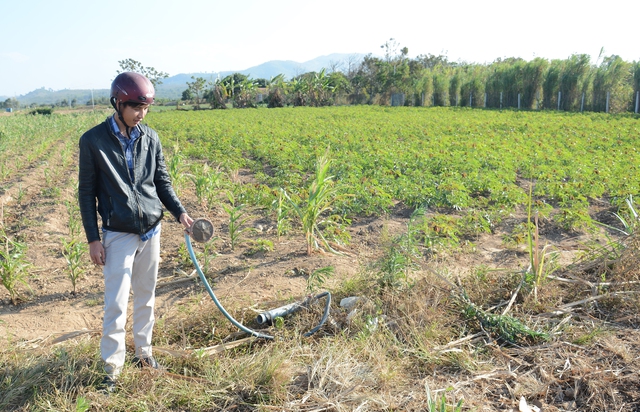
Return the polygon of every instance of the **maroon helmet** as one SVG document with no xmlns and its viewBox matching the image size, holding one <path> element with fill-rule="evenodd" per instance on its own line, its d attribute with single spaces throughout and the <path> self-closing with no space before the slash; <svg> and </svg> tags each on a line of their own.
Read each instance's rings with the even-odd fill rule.
<svg viewBox="0 0 640 412">
<path fill-rule="evenodd" d="M 127 104 L 127 102 L 145 104 L 153 104 L 155 95 L 155 90 L 151 81 L 141 74 L 133 72 L 122 72 L 113 81 L 111 87 L 111 103 L 115 108 L 118 102 Z"/>
</svg>

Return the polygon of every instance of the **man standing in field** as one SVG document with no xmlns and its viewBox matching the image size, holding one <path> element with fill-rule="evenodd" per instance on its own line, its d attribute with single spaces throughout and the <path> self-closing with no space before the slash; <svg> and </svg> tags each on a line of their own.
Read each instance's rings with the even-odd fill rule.
<svg viewBox="0 0 640 412">
<path fill-rule="evenodd" d="M 158 368 L 158 364 L 153 357 L 151 343 L 154 320 L 155 291 L 160 255 L 160 222 L 163 216 L 163 205 L 187 230 L 193 222 L 176 196 L 167 171 L 159 138 L 154 130 L 141 123 L 154 100 L 155 92 L 153 85 L 144 75 L 126 71 L 116 77 L 111 86 L 111 103 L 115 110 L 114 114 L 82 135 L 79 142 L 79 204 L 92 262 L 102 266 L 105 284 L 103 330 L 100 348 L 106 374 L 102 387 L 109 392 L 115 388 L 115 382 L 122 369 L 125 359 L 125 327 L 129 294 L 133 289 L 133 335 L 135 346 L 134 366 Z M 98 224 L 97 213 L 102 218 L 102 243 Z"/>
</svg>

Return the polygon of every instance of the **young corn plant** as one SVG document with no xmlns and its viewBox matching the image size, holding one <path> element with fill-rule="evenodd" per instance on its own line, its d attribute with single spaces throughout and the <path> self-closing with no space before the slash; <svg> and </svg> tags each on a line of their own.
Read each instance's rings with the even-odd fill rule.
<svg viewBox="0 0 640 412">
<path fill-rule="evenodd" d="M 323 232 L 332 229 L 339 229 L 340 224 L 334 216 L 328 215 L 332 210 L 334 202 L 339 198 L 338 189 L 334 184 L 333 177 L 329 175 L 330 160 L 326 152 L 325 155 L 318 158 L 316 162 L 316 172 L 315 177 L 308 190 L 306 198 L 302 200 L 300 204 L 295 203 L 285 191 L 282 192 L 292 206 L 297 215 L 300 219 L 305 237 L 307 248 L 307 254 L 311 255 L 315 249 L 324 252 L 329 251 L 336 254 L 343 254 L 334 248 L 326 238 Z"/>
<path fill-rule="evenodd" d="M 173 156 L 170 157 L 167 162 L 167 170 L 169 174 L 170 178 L 173 183 L 174 188 L 178 194 L 179 194 L 182 183 L 184 179 L 184 175 L 182 172 L 182 165 L 184 157 L 180 152 L 178 148 L 175 148 Z"/>
<path fill-rule="evenodd" d="M 223 204 L 223 208 L 229 214 L 229 226 L 230 246 L 233 251 L 240 240 L 240 236 L 247 228 L 242 227 L 247 220 L 244 216 L 244 204 L 236 205 L 236 200 L 234 194 L 228 191 L 227 196 L 230 204 L 228 205 Z"/>
<path fill-rule="evenodd" d="M 557 260 L 559 252 L 555 250 L 548 244 L 541 248 L 540 246 L 538 216 L 537 212 L 534 213 L 533 224 L 531 224 L 532 207 L 531 194 L 531 188 L 530 188 L 528 212 L 528 233 L 527 235 L 530 264 L 525 277 L 526 282 L 533 286 L 534 298 L 537 301 L 537 292 L 538 288 L 546 279 L 550 275 L 558 268 Z"/>
<path fill-rule="evenodd" d="M 201 267 L 205 275 L 207 275 L 213 261 L 217 255 L 215 249 L 214 242 L 220 238 L 216 236 L 212 238 L 204 244 L 202 253 L 200 254 L 198 259 L 201 263 Z"/>
<path fill-rule="evenodd" d="M 23 198 L 24 200 L 25 191 L 21 183 L 20 183 L 18 187 L 18 192 L 16 196 L 16 200 L 18 204 L 22 204 Z"/>
<path fill-rule="evenodd" d="M 73 293 L 75 296 L 77 288 L 76 289 L 77 281 L 84 275 L 83 262 L 83 258 L 87 251 L 87 246 L 85 243 L 74 238 L 67 240 L 63 238 L 62 240 L 63 246 L 62 253 L 66 260 L 69 270 L 68 275 L 73 287 Z"/>
<path fill-rule="evenodd" d="M 276 228 L 278 239 L 280 239 L 289 229 L 289 222 L 287 218 L 288 210 L 285 203 L 286 195 L 283 189 L 279 189 L 278 193 L 278 197 L 272 202 L 272 206 L 276 213 Z"/>
<path fill-rule="evenodd" d="M 22 297 L 17 289 L 20 283 L 29 289 L 31 289 L 26 279 L 27 275 L 27 268 L 31 266 L 26 257 L 26 252 L 27 244 L 13 240 L 3 232 L 0 234 L 4 240 L 4 244 L 0 249 L 0 280 L 9 293 L 12 303 L 16 306 Z"/>
<path fill-rule="evenodd" d="M 461 412 L 462 408 L 463 400 L 459 400 L 454 407 L 448 407 L 446 397 L 444 393 L 439 399 L 433 396 L 427 383 L 425 381 L 425 389 L 427 397 L 427 412 L 446 412 L 450 411 L 455 412 Z"/>
<path fill-rule="evenodd" d="M 620 232 L 626 236 L 630 236 L 634 234 L 640 221 L 640 218 L 636 210 L 634 205 L 633 196 L 629 195 L 625 200 L 628 210 L 626 213 L 621 212 L 617 213 L 614 213 L 614 215 L 620 222 L 623 226 L 623 229 L 619 229 L 611 226 L 600 223 L 602 225 L 606 227 Z"/>
<path fill-rule="evenodd" d="M 190 176 L 195 186 L 196 196 L 199 202 L 208 210 L 210 209 L 215 199 L 216 189 L 220 188 L 221 184 L 222 174 L 219 170 L 214 170 L 206 164 L 203 167 L 202 172 L 197 176 Z"/>
<path fill-rule="evenodd" d="M 625 200 L 627 206 L 626 210 L 622 209 L 613 214 L 623 226 L 622 228 L 617 227 L 596 221 L 595 223 L 608 229 L 619 233 L 624 236 L 620 239 L 613 239 L 606 231 L 604 234 L 606 241 L 603 245 L 598 244 L 592 245 L 591 253 L 597 256 L 603 257 L 609 260 L 617 260 L 622 256 L 622 252 L 628 247 L 628 241 L 635 238 L 637 233 L 637 229 L 640 222 L 640 217 L 634 205 L 633 196 L 629 195 Z"/>
<path fill-rule="evenodd" d="M 68 222 L 70 238 L 74 239 L 80 236 L 83 230 L 82 225 L 79 209 L 78 202 L 73 202 L 67 201 L 66 206 L 69 218 Z"/>
</svg>

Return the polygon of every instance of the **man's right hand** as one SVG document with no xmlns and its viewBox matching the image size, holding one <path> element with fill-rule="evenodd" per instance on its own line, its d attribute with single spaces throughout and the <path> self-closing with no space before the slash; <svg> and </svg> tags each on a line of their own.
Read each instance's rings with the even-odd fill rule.
<svg viewBox="0 0 640 412">
<path fill-rule="evenodd" d="M 106 260 L 106 255 L 105 250 L 101 242 L 102 241 L 94 241 L 89 244 L 89 251 L 91 260 L 94 264 L 99 265 L 104 265 Z"/>
</svg>

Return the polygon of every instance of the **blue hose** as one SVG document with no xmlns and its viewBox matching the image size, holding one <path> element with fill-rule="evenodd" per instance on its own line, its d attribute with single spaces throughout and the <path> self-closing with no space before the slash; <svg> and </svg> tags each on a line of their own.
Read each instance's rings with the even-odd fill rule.
<svg viewBox="0 0 640 412">
<path fill-rule="evenodd" d="M 234 319 L 224 308 L 218 300 L 201 269 L 193 250 L 189 234 L 185 233 L 185 241 L 189 255 L 196 269 L 198 274 L 214 303 L 226 318 L 235 326 L 241 330 L 255 337 L 273 340 L 274 336 L 261 333 L 246 327 Z M 320 323 L 310 331 L 305 333 L 303 336 L 307 337 L 311 335 L 321 328 L 328 318 L 331 301 L 331 296 L 330 292 L 326 291 L 316 295 L 314 299 L 319 299 L 323 297 L 326 297 L 325 309 Z"/>
<path fill-rule="evenodd" d="M 270 335 L 260 333 L 246 327 L 234 319 L 224 308 L 218 300 L 201 269 L 194 253 L 189 235 L 185 233 L 185 240 L 190 257 L 195 266 L 196 269 L 199 276 L 212 299 L 218 308 L 231 323 L 243 331 L 255 337 L 272 340 L 275 338 Z"/>
</svg>

